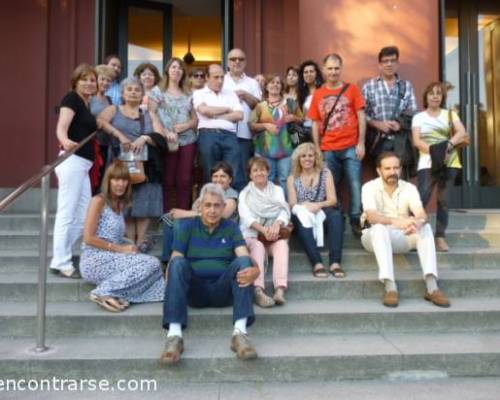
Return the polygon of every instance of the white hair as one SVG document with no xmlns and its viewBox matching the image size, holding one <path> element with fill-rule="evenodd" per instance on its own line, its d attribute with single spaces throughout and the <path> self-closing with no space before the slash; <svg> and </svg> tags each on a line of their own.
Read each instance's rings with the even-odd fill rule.
<svg viewBox="0 0 500 400">
<path fill-rule="evenodd" d="M 221 199 L 224 204 L 225 202 L 225 193 L 223 189 L 222 189 L 220 185 L 213 183 L 207 183 L 202 187 L 199 198 L 200 203 L 204 201 L 203 200 L 206 194 L 211 194 L 217 196 Z"/>
</svg>

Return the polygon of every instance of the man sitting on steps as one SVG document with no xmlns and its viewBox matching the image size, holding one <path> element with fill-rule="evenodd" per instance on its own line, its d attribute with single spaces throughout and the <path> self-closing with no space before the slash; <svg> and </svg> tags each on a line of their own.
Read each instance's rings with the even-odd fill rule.
<svg viewBox="0 0 500 400">
<path fill-rule="evenodd" d="M 363 229 L 361 240 L 363 246 L 367 251 L 375 253 L 376 258 L 379 269 L 379 280 L 385 284 L 385 294 L 383 300 L 383 304 L 388 307 L 398 307 L 399 297 L 394 277 L 393 253 L 405 253 L 413 249 L 417 250 L 427 289 L 424 298 L 441 307 L 450 307 L 449 300 L 443 292 L 438 289 L 437 282 L 436 252 L 432 230 L 430 226 L 417 189 L 413 184 L 399 179 L 401 171 L 400 158 L 393 152 L 384 152 L 377 158 L 376 166 L 379 177 L 364 184 L 362 188 L 362 204 L 364 212 L 362 217 L 362 221 L 368 222 L 370 227 Z"/>
<path fill-rule="evenodd" d="M 180 220 L 174 231 L 173 249 L 168 270 L 168 277 L 164 302 L 163 327 L 168 330 L 167 341 L 159 362 L 166 364 L 174 364 L 178 362 L 183 349 L 182 329 L 187 326 L 187 306 L 196 307 L 226 307 L 232 304 L 234 328 L 230 348 L 236 353 L 238 358 L 245 360 L 257 358 L 257 353 L 247 335 L 246 328 L 254 322 L 253 299 L 253 283 L 259 274 L 259 268 L 253 265 L 238 225 L 234 221 L 222 219 L 225 202 L 224 192 L 217 184 L 209 183 L 202 188 L 200 196 L 201 202 L 201 216 Z"/>
</svg>

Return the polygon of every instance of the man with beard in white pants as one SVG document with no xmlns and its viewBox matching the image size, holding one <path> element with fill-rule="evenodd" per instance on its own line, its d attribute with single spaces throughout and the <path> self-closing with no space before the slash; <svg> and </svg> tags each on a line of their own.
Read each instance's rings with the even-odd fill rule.
<svg viewBox="0 0 500 400">
<path fill-rule="evenodd" d="M 375 255 L 379 269 L 379 280 L 385 284 L 385 293 L 383 299 L 383 304 L 388 307 L 397 307 L 399 303 L 399 296 L 394 276 L 393 253 L 406 253 L 413 249 L 417 250 L 426 286 L 425 299 L 441 307 L 449 307 L 450 303 L 447 297 L 437 286 L 436 252 L 432 230 L 430 226 L 417 189 L 413 184 L 399 179 L 401 171 L 400 159 L 395 153 L 386 152 L 381 154 L 377 160 L 376 165 L 379 177 L 364 184 L 362 188 L 362 197 L 363 213 L 362 220 L 365 224 L 362 234 L 361 241 L 364 248 Z"/>
</svg>

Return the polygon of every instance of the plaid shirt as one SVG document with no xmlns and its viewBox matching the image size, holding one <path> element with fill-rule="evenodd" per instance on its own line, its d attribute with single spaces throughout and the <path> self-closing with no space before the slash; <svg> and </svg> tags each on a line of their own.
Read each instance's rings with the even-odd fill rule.
<svg viewBox="0 0 500 400">
<path fill-rule="evenodd" d="M 368 120 L 379 120 L 381 121 L 397 119 L 402 114 L 407 114 L 412 115 L 416 113 L 418 109 L 413 87 L 411 82 L 397 78 L 396 84 L 388 90 L 383 80 L 380 76 L 367 81 L 363 86 L 362 91 L 366 101 L 366 106 L 365 110 Z M 394 116 L 394 112 L 398 98 L 398 84 L 400 88 L 399 98 L 401 99 L 398 115 Z"/>
</svg>

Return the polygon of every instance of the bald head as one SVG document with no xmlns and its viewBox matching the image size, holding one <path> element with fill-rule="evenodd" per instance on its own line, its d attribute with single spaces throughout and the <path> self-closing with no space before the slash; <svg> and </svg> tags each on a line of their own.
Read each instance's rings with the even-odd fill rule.
<svg viewBox="0 0 500 400">
<path fill-rule="evenodd" d="M 212 90 L 217 93 L 221 90 L 223 85 L 224 79 L 224 72 L 221 66 L 217 64 L 212 64 L 208 66 L 208 73 L 207 86 Z"/>
</svg>

